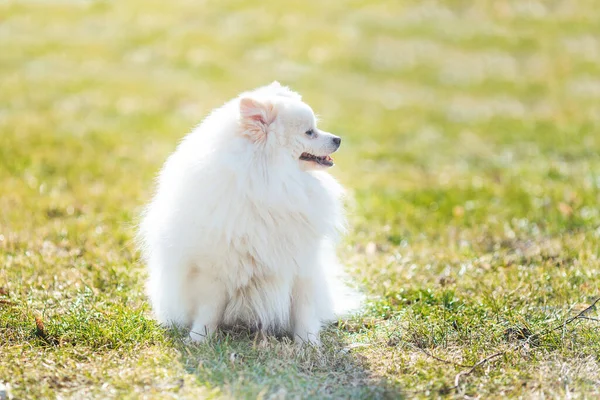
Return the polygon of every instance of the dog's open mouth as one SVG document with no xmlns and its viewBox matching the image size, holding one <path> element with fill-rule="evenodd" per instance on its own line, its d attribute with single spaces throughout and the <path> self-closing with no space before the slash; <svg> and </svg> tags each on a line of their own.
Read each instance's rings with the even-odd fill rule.
<svg viewBox="0 0 600 400">
<path fill-rule="evenodd" d="M 334 165 L 333 158 L 328 155 L 324 156 L 316 156 L 305 152 L 301 154 L 300 159 L 300 160 L 311 161 L 323 166 L 330 167 Z"/>
</svg>

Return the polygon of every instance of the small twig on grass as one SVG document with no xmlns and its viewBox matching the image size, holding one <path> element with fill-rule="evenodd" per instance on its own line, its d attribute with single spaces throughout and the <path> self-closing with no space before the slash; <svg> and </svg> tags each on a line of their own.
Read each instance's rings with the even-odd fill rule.
<svg viewBox="0 0 600 400">
<path fill-rule="evenodd" d="M 498 352 L 481 360 L 475 364 L 468 370 L 459 372 L 455 377 L 454 384 L 454 389 L 458 388 L 460 382 L 460 378 L 463 376 L 467 376 L 474 372 L 476 368 L 490 361 L 495 358 L 499 357 L 503 355 L 507 352 L 507 350 L 503 350 L 505 351 Z"/>
<path fill-rule="evenodd" d="M 541 333 L 529 336 L 526 340 L 518 344 L 520 346 L 524 346 L 534 339 L 538 339 L 550 333 L 565 327 L 572 322 L 578 319 L 586 319 L 596 321 L 600 321 L 600 319 L 586 317 L 585 314 L 594 308 L 597 303 L 600 302 L 600 296 L 590 304 L 590 305 L 576 315 L 567 319 L 562 323 L 552 328 L 546 330 Z M 490 361 L 507 353 L 511 349 L 507 349 L 486 357 L 482 359 L 468 369 L 460 372 L 455 376 L 454 385 L 451 389 L 458 389 L 461 377 L 470 375 L 480 366 Z M 432 355 L 429 355 L 433 358 L 446 363 L 453 363 L 446 360 L 440 359 Z"/>
<path fill-rule="evenodd" d="M 600 297 L 599 297 L 594 301 L 593 301 L 591 305 L 587 307 L 576 315 L 566 320 L 561 324 L 556 326 L 553 328 L 549 330 L 547 330 L 538 335 L 538 337 L 543 336 L 547 334 L 565 327 L 572 322 L 577 319 L 582 319 L 586 313 L 593 309 L 598 302 L 600 301 Z"/>
</svg>

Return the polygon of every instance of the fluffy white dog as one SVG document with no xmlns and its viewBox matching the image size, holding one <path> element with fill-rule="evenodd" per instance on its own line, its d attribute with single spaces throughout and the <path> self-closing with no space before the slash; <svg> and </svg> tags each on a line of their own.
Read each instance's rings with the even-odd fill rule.
<svg viewBox="0 0 600 400">
<path fill-rule="evenodd" d="M 291 332 L 296 341 L 318 343 L 322 323 L 334 317 L 334 300 L 339 300 L 338 312 L 354 307 L 338 278 L 339 274 L 334 245 L 344 223 L 341 201 L 343 188 L 324 170 L 334 164 L 330 155 L 340 147 L 341 139 L 317 128 L 315 115 L 298 94 L 275 82 L 270 85 L 242 94 L 214 111 L 190 134 L 181 142 L 174 154 L 169 157 L 160 174 L 156 194 L 144 213 L 140 229 L 142 252 L 149 269 L 148 291 L 156 317 L 162 323 L 191 327 L 190 339 L 200 341 L 212 334 L 219 326 L 240 324 L 270 333 Z"/>
</svg>

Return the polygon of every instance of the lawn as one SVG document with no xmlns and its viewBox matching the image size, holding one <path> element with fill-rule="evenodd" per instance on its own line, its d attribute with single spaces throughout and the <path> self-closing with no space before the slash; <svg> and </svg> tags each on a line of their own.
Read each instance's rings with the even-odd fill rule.
<svg viewBox="0 0 600 400">
<path fill-rule="evenodd" d="M 162 1 L 0 0 L 0 379 L 16 398 L 396 398 L 447 397 L 600 398 L 600 302 L 600 217 L 600 8 L 595 0 L 409 1 Z M 151 194 L 156 173 L 177 142 L 212 109 L 240 92 L 276 79 L 299 91 L 320 116 L 322 128 L 344 137 L 332 172 L 348 189 L 349 232 L 338 250 L 343 262 L 368 301 L 359 315 L 326 328 L 323 348 L 297 348 L 285 340 L 255 338 L 247 332 L 223 332 L 205 345 L 187 345 L 184 333 L 164 330 L 153 321 L 143 288 L 146 275 L 133 241 L 138 215 Z"/>
</svg>

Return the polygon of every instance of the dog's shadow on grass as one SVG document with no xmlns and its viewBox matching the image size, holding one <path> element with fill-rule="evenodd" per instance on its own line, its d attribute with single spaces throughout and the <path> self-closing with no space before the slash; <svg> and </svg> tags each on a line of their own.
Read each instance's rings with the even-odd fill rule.
<svg viewBox="0 0 600 400">
<path fill-rule="evenodd" d="M 210 388 L 216 388 L 227 397 L 240 398 L 362 398 L 398 399 L 403 397 L 400 388 L 394 386 L 382 378 L 376 377 L 366 368 L 366 364 L 343 339 L 344 333 L 337 325 L 328 326 L 321 336 L 323 344 L 318 348 L 311 345 L 297 346 L 289 337 L 267 337 L 238 328 L 223 329 L 201 344 L 191 343 L 187 338 L 186 332 L 181 330 L 170 330 L 169 334 L 181 355 L 181 361 L 188 373 L 195 375 L 201 384 Z"/>
</svg>

